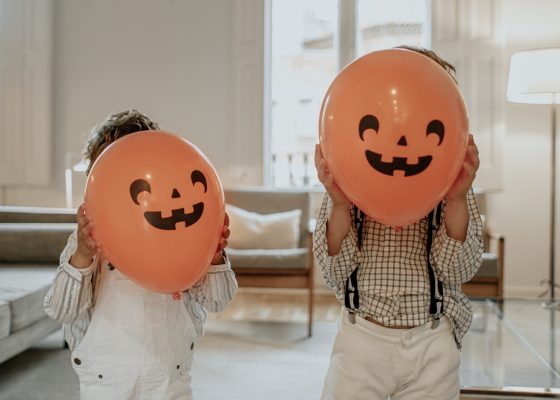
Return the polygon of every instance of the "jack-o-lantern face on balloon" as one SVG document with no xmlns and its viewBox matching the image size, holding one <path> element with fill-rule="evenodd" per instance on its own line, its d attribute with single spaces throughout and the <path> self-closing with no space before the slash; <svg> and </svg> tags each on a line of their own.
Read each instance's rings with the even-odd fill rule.
<svg viewBox="0 0 560 400">
<path fill-rule="evenodd" d="M 105 150 L 96 161 L 89 175 L 86 190 L 86 211 L 94 220 L 94 237 L 101 243 L 104 256 L 121 272 L 145 288 L 156 292 L 171 293 L 183 291 L 198 281 L 205 272 L 217 247 L 224 221 L 224 202 L 223 191 L 215 169 L 204 155 L 193 145 L 178 136 L 165 132 L 143 131 L 120 138 Z"/>
<path fill-rule="evenodd" d="M 192 205 L 193 212 L 185 213 L 185 208 L 180 208 L 171 210 L 171 216 L 167 217 L 162 217 L 162 211 L 145 211 L 144 214 L 146 221 L 155 228 L 165 230 L 173 230 L 177 229 L 177 224 L 184 224 L 184 228 L 192 225 L 200 219 L 204 210 L 204 202 L 199 202 Z M 151 185 L 144 179 L 136 179 L 130 186 L 130 194 L 133 201 L 139 206 L 138 195 L 144 192 L 151 193 Z M 207 183 L 204 174 L 198 170 L 194 170 L 191 175 L 193 186 L 198 182 L 202 183 L 205 194 L 207 190 Z M 180 198 L 181 196 L 178 190 L 174 188 L 170 198 Z"/>
<path fill-rule="evenodd" d="M 393 49 L 371 53 L 349 64 L 333 81 L 324 99 L 319 122 L 321 149 L 336 182 L 349 199 L 373 219 L 390 226 L 404 226 L 417 221 L 429 213 L 445 195 L 457 176 L 464 160 L 468 139 L 468 122 L 465 104 L 455 82 L 442 67 L 426 56 L 409 50 Z"/>
<path fill-rule="evenodd" d="M 419 155 L 416 163 L 410 163 L 406 157 L 393 157 L 392 161 L 383 162 L 383 154 L 369 150 L 365 150 L 365 155 L 370 165 L 377 171 L 386 175 L 394 176 L 395 171 L 400 170 L 404 172 L 404 177 L 413 176 L 422 172 L 430 165 L 433 158 L 431 155 Z M 371 129 L 379 134 L 379 121 L 374 115 L 366 115 L 360 120 L 359 129 L 360 138 L 363 142 L 364 133 L 367 129 Z M 442 122 L 438 120 L 432 120 L 428 125 L 426 131 L 426 136 L 433 134 L 437 135 L 439 139 L 437 146 L 441 145 L 444 137 L 444 126 Z M 399 138 L 397 146 L 409 146 L 405 136 L 404 135 Z"/>
</svg>

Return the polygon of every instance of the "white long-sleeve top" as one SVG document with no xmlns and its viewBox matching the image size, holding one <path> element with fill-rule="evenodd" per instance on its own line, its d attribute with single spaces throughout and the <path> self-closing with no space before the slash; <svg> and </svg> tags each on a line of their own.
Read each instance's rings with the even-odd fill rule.
<svg viewBox="0 0 560 400">
<path fill-rule="evenodd" d="M 57 270 L 51 287 L 44 300 L 44 307 L 48 316 L 63 323 L 65 339 L 72 351 L 81 342 L 90 323 L 95 307 L 95 294 L 99 284 L 98 273 L 100 267 L 97 255 L 89 267 L 82 269 L 75 268 L 68 262 L 77 248 L 77 235 L 75 230 L 70 236 L 67 244 L 60 256 L 60 264 Z M 199 282 L 183 293 L 183 301 L 195 327 L 197 336 L 193 339 L 203 336 L 203 325 L 207 317 L 207 311 L 214 312 L 222 311 L 231 301 L 237 290 L 237 281 L 226 256 L 226 263 L 218 265 L 211 265 L 207 272 Z"/>
</svg>

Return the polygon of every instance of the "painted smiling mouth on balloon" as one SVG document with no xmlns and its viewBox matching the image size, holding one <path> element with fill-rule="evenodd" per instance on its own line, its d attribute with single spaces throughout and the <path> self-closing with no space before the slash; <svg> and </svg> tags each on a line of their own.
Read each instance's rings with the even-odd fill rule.
<svg viewBox="0 0 560 400">
<path fill-rule="evenodd" d="M 400 170 L 404 171 L 404 175 L 405 177 L 417 175 L 425 170 L 430 164 L 432 160 L 432 156 L 423 156 L 418 158 L 418 163 L 414 164 L 409 164 L 406 157 L 393 157 L 392 162 L 383 162 L 381 159 L 382 155 L 366 149 L 365 154 L 370 165 L 377 171 L 386 175 L 393 176 L 395 171 Z"/>
<path fill-rule="evenodd" d="M 172 215 L 169 217 L 162 217 L 162 211 L 147 211 L 143 214 L 145 218 L 153 227 L 164 230 L 176 230 L 176 224 L 183 223 L 185 228 L 194 224 L 199 220 L 203 213 L 204 207 L 204 203 L 200 202 L 193 205 L 193 212 L 189 213 L 185 213 L 183 208 L 172 210 Z"/>
</svg>

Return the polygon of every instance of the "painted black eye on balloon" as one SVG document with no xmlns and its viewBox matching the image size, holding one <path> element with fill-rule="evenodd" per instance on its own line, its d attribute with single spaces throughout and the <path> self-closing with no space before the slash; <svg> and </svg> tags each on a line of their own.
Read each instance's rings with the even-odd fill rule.
<svg viewBox="0 0 560 400">
<path fill-rule="evenodd" d="M 371 129 L 375 131 L 377 133 L 379 130 L 379 122 L 377 118 L 375 116 L 371 115 L 366 115 L 360 120 L 359 127 L 359 135 L 361 140 L 363 141 L 364 139 L 363 137 L 364 133 L 367 129 Z"/>
<path fill-rule="evenodd" d="M 194 170 L 191 174 L 191 179 L 193 186 L 197 183 L 201 183 L 204 187 L 204 193 L 206 193 L 207 189 L 207 183 L 206 179 L 204 175 L 201 171 L 197 170 Z"/>
<path fill-rule="evenodd" d="M 431 134 L 436 134 L 439 138 L 438 146 L 441 144 L 444 138 L 444 133 L 445 129 L 443 123 L 439 120 L 432 120 L 427 126 L 426 132 L 426 136 L 430 135 Z"/>
<path fill-rule="evenodd" d="M 150 185 L 147 181 L 142 179 L 138 179 L 138 180 L 133 181 L 131 185 L 130 186 L 130 193 L 131 197 L 135 204 L 139 205 L 138 199 L 138 195 L 142 192 L 147 191 L 145 192 L 151 193 L 151 189 Z"/>
</svg>

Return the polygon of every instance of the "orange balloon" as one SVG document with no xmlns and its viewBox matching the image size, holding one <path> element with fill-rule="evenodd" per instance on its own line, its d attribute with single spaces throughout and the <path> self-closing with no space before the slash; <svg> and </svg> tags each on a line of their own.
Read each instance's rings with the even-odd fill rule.
<svg viewBox="0 0 560 400">
<path fill-rule="evenodd" d="M 188 289 L 204 275 L 217 248 L 224 222 L 224 196 L 222 186 L 214 167 L 201 151 L 186 140 L 171 133 L 156 131 L 143 131 L 122 137 L 105 149 L 95 162 L 88 177 L 85 194 L 86 212 L 92 217 L 94 224 L 93 236 L 101 244 L 104 256 L 125 275 L 148 290 L 164 293 L 174 293 Z"/>
<path fill-rule="evenodd" d="M 458 175 L 465 157 L 468 141 L 468 117 L 464 100 L 455 82 L 443 68 L 426 56 L 406 49 L 393 49 L 369 53 L 351 63 L 340 72 L 328 89 L 321 108 L 319 126 L 321 150 L 335 181 L 348 198 L 371 218 L 388 226 L 405 226 L 419 220 L 428 214 L 445 195 Z"/>
</svg>

